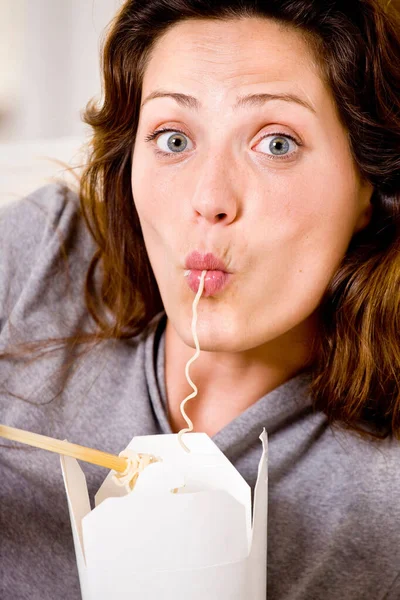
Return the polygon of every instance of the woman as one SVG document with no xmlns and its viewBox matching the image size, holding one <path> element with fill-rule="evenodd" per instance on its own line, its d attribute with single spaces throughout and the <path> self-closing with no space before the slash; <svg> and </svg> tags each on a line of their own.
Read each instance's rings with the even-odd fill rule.
<svg viewBox="0 0 400 600">
<path fill-rule="evenodd" d="M 89 105 L 84 119 L 93 127 L 92 153 L 80 185 L 80 210 L 74 193 L 59 186 L 47 186 L 3 212 L 1 223 L 0 301 L 1 347 L 1 422 L 117 453 L 136 435 L 177 432 L 185 425 L 178 407 L 190 390 L 183 370 L 194 349 L 190 327 L 193 301 L 202 268 L 209 270 L 198 308 L 198 333 L 202 352 L 190 371 L 200 394 L 186 406 L 196 431 L 206 431 L 253 487 L 261 451 L 259 435 L 265 426 L 269 436 L 268 600 L 400 598 L 400 405 L 398 331 L 400 147 L 400 20 L 393 3 L 364 0 L 317 2 L 313 0 L 212 0 L 130 0 L 123 5 L 108 34 L 103 58 L 104 96 L 102 106 Z M 34 449 L 7 447 L 1 449 L 2 598 L 80 598 L 68 515 L 57 457 Z M 91 495 L 105 477 L 99 468 L 84 465 Z"/>
</svg>

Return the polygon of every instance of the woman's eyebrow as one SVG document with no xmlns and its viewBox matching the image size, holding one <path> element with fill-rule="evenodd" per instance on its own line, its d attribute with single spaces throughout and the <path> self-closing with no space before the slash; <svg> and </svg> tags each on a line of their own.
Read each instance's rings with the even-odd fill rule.
<svg viewBox="0 0 400 600">
<path fill-rule="evenodd" d="M 259 107 L 272 100 L 279 100 L 296 103 L 306 108 L 316 115 L 316 110 L 307 100 L 292 93 L 257 93 L 238 97 L 236 103 L 233 108 L 234 110 L 245 107 Z M 199 111 L 202 106 L 199 100 L 193 96 L 185 94 L 163 90 L 155 90 L 148 95 L 141 105 L 141 108 L 152 99 L 164 97 L 172 97 L 179 105 L 189 109 Z"/>
</svg>

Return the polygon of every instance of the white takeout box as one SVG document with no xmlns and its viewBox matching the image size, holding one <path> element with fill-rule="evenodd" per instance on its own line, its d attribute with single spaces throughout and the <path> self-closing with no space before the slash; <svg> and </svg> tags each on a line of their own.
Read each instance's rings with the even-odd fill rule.
<svg viewBox="0 0 400 600">
<path fill-rule="evenodd" d="M 127 447 L 135 452 L 152 454 L 161 457 L 163 461 L 148 465 L 139 476 L 133 491 L 129 493 L 115 483 L 110 472 L 95 497 L 95 508 L 91 511 L 85 476 L 76 459 L 61 456 L 61 464 L 67 496 L 83 600 L 266 600 L 267 540 L 267 436 L 265 428 L 261 435 L 262 450 L 254 496 L 253 523 L 251 512 L 251 488 L 232 464 L 205 433 L 189 433 L 184 435 L 184 442 L 192 452 L 186 453 L 179 444 L 177 434 L 134 437 Z"/>
</svg>

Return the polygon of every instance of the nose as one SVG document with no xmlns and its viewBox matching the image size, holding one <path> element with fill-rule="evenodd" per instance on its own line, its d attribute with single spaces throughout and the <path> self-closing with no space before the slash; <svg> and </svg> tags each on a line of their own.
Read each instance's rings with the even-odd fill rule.
<svg viewBox="0 0 400 600">
<path fill-rule="evenodd" d="M 208 160 L 202 166 L 202 171 L 200 177 L 196 177 L 197 181 L 195 191 L 192 198 L 192 207 L 196 217 L 205 220 L 211 224 L 221 223 L 227 225 L 233 222 L 237 218 L 239 210 L 239 201 L 237 191 L 235 184 L 235 169 L 227 166 L 225 161 L 217 160 Z"/>
</svg>

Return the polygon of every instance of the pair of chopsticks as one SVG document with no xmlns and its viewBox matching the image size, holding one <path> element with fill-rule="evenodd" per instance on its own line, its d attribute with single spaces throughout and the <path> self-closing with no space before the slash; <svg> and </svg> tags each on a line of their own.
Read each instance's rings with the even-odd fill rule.
<svg viewBox="0 0 400 600">
<path fill-rule="evenodd" d="M 121 473 L 126 470 L 128 463 L 127 459 L 108 453 L 46 436 L 15 428 L 3 425 L 0 425 L 0 437 L 4 438 L 63 455 L 70 456 L 77 459 L 111 469 Z"/>
</svg>

